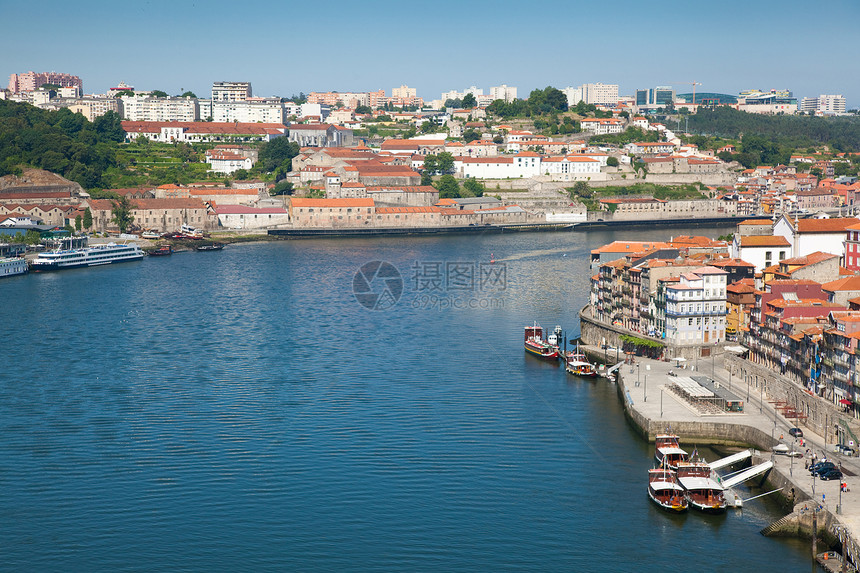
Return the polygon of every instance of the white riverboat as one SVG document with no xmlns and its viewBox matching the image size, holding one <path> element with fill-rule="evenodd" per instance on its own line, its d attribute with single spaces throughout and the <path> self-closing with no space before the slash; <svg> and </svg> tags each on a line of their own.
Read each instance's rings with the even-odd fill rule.
<svg viewBox="0 0 860 573">
<path fill-rule="evenodd" d="M 83 248 L 62 250 L 40 253 L 31 264 L 32 270 L 37 272 L 89 266 L 94 266 L 138 260 L 142 260 L 145 254 L 137 244 L 124 244 L 108 243 Z"/>
<path fill-rule="evenodd" d="M 0 278 L 24 274 L 28 272 L 28 266 L 26 260 L 23 258 L 8 257 L 10 258 L 0 258 Z"/>
<path fill-rule="evenodd" d="M 713 478 L 710 466 L 703 462 L 680 462 L 676 472 L 678 483 L 684 488 L 690 507 L 705 513 L 724 513 L 728 505 L 724 494 L 725 488 Z"/>
</svg>

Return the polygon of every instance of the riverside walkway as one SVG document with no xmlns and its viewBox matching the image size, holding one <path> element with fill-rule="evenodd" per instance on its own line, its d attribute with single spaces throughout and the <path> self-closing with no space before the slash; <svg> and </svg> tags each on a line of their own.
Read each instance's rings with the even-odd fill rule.
<svg viewBox="0 0 860 573">
<path fill-rule="evenodd" d="M 721 359 L 704 358 L 698 361 L 698 369 L 694 364 L 684 363 L 688 368 L 678 369 L 676 361 L 664 362 L 636 356 L 633 365 L 625 364 L 618 369 L 620 388 L 634 423 L 647 432 L 646 423 L 650 430 L 670 428 L 674 431 L 695 425 L 706 432 L 710 427 L 728 424 L 738 426 L 741 431 L 750 431 L 750 435 L 766 436 L 765 443 L 769 443 L 772 435 L 774 445 L 781 443 L 805 453 L 808 448 L 818 459 L 825 458 L 842 467 L 849 491 L 840 493 L 839 480 L 825 481 L 812 478 L 809 471 L 805 469 L 805 459 L 779 455 L 770 456 L 770 447 L 759 452 L 762 458 L 773 460 L 775 469 L 791 483 L 785 489 L 793 488 L 823 506 L 841 526 L 845 526 L 854 542 L 860 541 L 860 458 L 834 452 L 834 444 L 825 442 L 823 437 L 812 432 L 801 424 L 804 435 L 802 448 L 799 440 L 789 435 L 789 430 L 795 423 L 783 417 L 764 395 L 737 378 L 731 378 L 728 371 L 722 368 Z M 744 410 L 740 412 L 703 412 L 669 389 L 675 377 L 669 375 L 670 370 L 681 377 L 700 376 L 715 380 L 718 386 L 733 393 L 744 401 Z M 687 451 L 695 443 L 701 445 L 727 443 L 723 440 L 687 439 L 682 431 L 677 431 Z M 592 346 L 586 349 L 590 355 L 603 357 L 604 351 Z"/>
</svg>

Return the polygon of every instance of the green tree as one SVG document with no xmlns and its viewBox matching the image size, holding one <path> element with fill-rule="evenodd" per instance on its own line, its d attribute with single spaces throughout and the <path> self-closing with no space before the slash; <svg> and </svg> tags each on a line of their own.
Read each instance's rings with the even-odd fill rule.
<svg viewBox="0 0 860 573">
<path fill-rule="evenodd" d="M 270 195 L 274 196 L 285 195 L 292 195 L 293 191 L 293 184 L 289 182 L 285 181 L 279 181 L 273 188 L 270 192 Z"/>
<path fill-rule="evenodd" d="M 424 159 L 423 163 L 425 172 L 432 175 L 432 174 L 436 173 L 439 169 L 438 163 L 436 155 L 432 154 L 428 154 Z"/>
<path fill-rule="evenodd" d="M 607 160 L 607 166 L 614 167 L 618 167 L 619 164 L 619 160 L 615 157 L 608 157 Z"/>
<path fill-rule="evenodd" d="M 166 98 L 169 97 L 167 93 L 161 90 L 154 90 L 151 92 L 151 96 L 156 97 L 162 98 Z"/>
<path fill-rule="evenodd" d="M 120 115 L 113 111 L 109 111 L 101 116 L 96 118 L 93 123 L 96 132 L 100 138 L 106 141 L 121 142 L 125 140 L 126 133 L 122 127 L 122 119 Z"/>
<path fill-rule="evenodd" d="M 89 207 L 87 207 L 84 212 L 82 223 L 84 229 L 90 229 L 93 224 L 93 220 L 92 213 Z"/>
<path fill-rule="evenodd" d="M 463 132 L 463 138 L 466 143 L 477 140 L 481 140 L 481 134 L 477 130 L 469 128 Z"/>
<path fill-rule="evenodd" d="M 454 108 L 463 108 L 463 100 L 459 99 L 447 99 L 444 104 L 445 107 L 449 109 Z"/>
<path fill-rule="evenodd" d="M 590 187 L 586 181 L 577 181 L 572 189 L 574 195 L 584 199 L 588 199 L 592 197 L 593 193 Z"/>
<path fill-rule="evenodd" d="M 134 217 L 131 212 L 134 206 L 128 198 L 127 196 L 123 195 L 116 200 L 112 201 L 112 217 L 111 221 L 115 223 L 118 226 L 120 233 L 125 233 L 134 221 Z"/>
<path fill-rule="evenodd" d="M 427 186 L 432 185 L 432 177 L 430 173 L 426 170 L 424 170 L 421 174 L 421 180 L 420 184 L 423 186 Z"/>
<path fill-rule="evenodd" d="M 81 215 L 76 215 L 74 223 L 75 230 L 79 233 L 82 229 L 82 219 Z"/>
<path fill-rule="evenodd" d="M 465 95 L 462 100 L 462 107 L 466 109 L 471 109 L 477 106 L 477 101 L 474 95 L 470 92 Z"/>
<path fill-rule="evenodd" d="M 355 112 L 357 114 L 372 114 L 372 110 L 369 106 L 365 105 L 360 105 L 356 107 Z"/>
<path fill-rule="evenodd" d="M 279 167 L 283 167 L 287 172 L 291 170 L 291 161 L 300 151 L 300 146 L 294 142 L 290 142 L 287 137 L 278 137 L 262 145 L 259 150 L 258 157 L 257 168 L 264 172 L 272 172 Z"/>
<path fill-rule="evenodd" d="M 436 156 L 437 164 L 438 171 L 442 173 L 448 173 L 453 172 L 454 166 L 454 159 L 453 155 L 449 152 L 441 152 Z"/>
<path fill-rule="evenodd" d="M 191 91 L 185 91 L 178 97 L 198 99 L 195 93 Z"/>
<path fill-rule="evenodd" d="M 476 197 L 480 197 L 484 195 L 485 188 L 480 182 L 473 178 L 469 178 L 464 181 L 463 186 L 464 195 L 470 195 Z"/>
<path fill-rule="evenodd" d="M 440 194 L 440 198 L 460 198 L 460 188 L 458 182 L 452 175 L 448 174 L 441 177 L 437 183 L 437 188 Z"/>
</svg>

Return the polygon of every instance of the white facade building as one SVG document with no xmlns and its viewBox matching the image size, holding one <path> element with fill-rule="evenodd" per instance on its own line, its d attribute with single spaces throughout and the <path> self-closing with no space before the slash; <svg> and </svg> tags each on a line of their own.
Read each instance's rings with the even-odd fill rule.
<svg viewBox="0 0 860 573">
<path fill-rule="evenodd" d="M 517 87 L 510 87 L 504 84 L 500 86 L 495 86 L 490 88 L 490 97 L 492 101 L 499 100 L 503 100 L 509 103 L 517 98 Z"/>
<path fill-rule="evenodd" d="M 251 158 L 227 151 L 219 150 L 207 150 L 205 154 L 206 161 L 210 166 L 210 170 L 218 173 L 231 174 L 241 169 L 249 169 L 253 166 L 253 162 Z"/>
<path fill-rule="evenodd" d="M 568 87 L 561 91 L 567 96 L 569 106 L 575 106 L 581 101 L 587 104 L 602 105 L 614 105 L 618 103 L 618 84 L 605 84 L 599 83 L 593 83 L 583 84 L 578 87 Z"/>
<path fill-rule="evenodd" d="M 666 287 L 666 339 L 675 345 L 697 345 L 720 342 L 725 339 L 726 305 L 726 290 L 727 272 L 714 267 L 703 267 L 682 274 L 678 283 L 670 284 Z"/>
<path fill-rule="evenodd" d="M 125 96 L 122 99 L 123 116 L 127 121 L 182 122 L 193 122 L 199 120 L 199 111 L 197 99 L 191 98 L 171 97 L 165 98 L 153 97 Z"/>
<path fill-rule="evenodd" d="M 218 220 L 221 226 L 228 229 L 261 229 L 268 228 L 289 223 L 289 213 L 284 207 L 252 207 L 240 205 L 218 205 L 216 209 Z"/>
<path fill-rule="evenodd" d="M 736 233 L 731 246 L 731 258 L 741 259 L 754 265 L 756 272 L 760 272 L 765 268 L 772 266 L 787 258 L 792 258 L 791 244 L 784 236 L 757 235 L 741 236 Z"/>
<path fill-rule="evenodd" d="M 266 100 L 250 101 L 213 102 L 211 116 L 215 122 L 265 123 L 284 123 L 285 115 L 283 105 L 278 98 Z"/>
<path fill-rule="evenodd" d="M 212 101 L 243 101 L 252 97 L 251 82 L 214 82 L 212 89 Z"/>
<path fill-rule="evenodd" d="M 582 130 L 592 133 L 596 135 L 613 134 L 621 133 L 623 131 L 624 121 L 620 119 L 610 118 L 583 118 L 580 123 Z"/>
<path fill-rule="evenodd" d="M 805 112 L 810 112 L 816 114 L 828 115 L 843 114 L 846 112 L 846 98 L 841 95 L 826 95 L 822 94 L 817 97 L 804 97 L 801 102 L 800 111 Z"/>
</svg>

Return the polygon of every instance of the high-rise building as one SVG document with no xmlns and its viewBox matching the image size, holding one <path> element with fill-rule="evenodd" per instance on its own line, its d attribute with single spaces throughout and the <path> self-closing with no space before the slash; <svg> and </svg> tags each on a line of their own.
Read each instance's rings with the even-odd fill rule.
<svg viewBox="0 0 860 573">
<path fill-rule="evenodd" d="M 510 87 L 504 84 L 500 86 L 495 86 L 490 88 L 490 97 L 491 101 L 502 100 L 509 103 L 517 98 L 517 87 Z"/>
<path fill-rule="evenodd" d="M 801 102 L 800 111 L 829 115 L 846 113 L 846 99 L 841 95 L 822 95 L 815 97 L 804 97 Z"/>
<path fill-rule="evenodd" d="M 618 101 L 618 84 L 603 84 L 599 83 L 593 83 L 583 84 L 578 87 L 568 87 L 561 90 L 567 97 L 569 106 L 575 106 L 581 101 L 587 104 L 602 105 L 615 105 Z"/>
<path fill-rule="evenodd" d="M 49 72 L 47 73 L 36 73 L 31 71 L 21 74 L 11 74 L 8 88 L 11 93 L 20 93 L 26 91 L 35 91 L 45 84 L 51 84 L 63 87 L 77 87 L 83 90 L 82 80 L 77 76 L 64 73 Z"/>
<path fill-rule="evenodd" d="M 192 122 L 197 121 L 199 117 L 197 100 L 193 98 L 171 97 L 163 98 L 155 97 L 127 96 L 122 98 L 122 113 L 125 120 L 132 121 L 177 122 Z"/>
<path fill-rule="evenodd" d="M 656 88 L 636 90 L 635 101 L 636 106 L 640 108 L 655 108 L 666 107 L 674 104 L 675 98 L 675 92 L 673 88 L 669 86 L 657 86 Z"/>
<path fill-rule="evenodd" d="M 392 98 L 417 98 L 417 90 L 414 88 L 410 88 L 406 85 L 402 85 L 398 88 L 392 89 Z"/>
<path fill-rule="evenodd" d="M 251 82 L 214 82 L 212 89 L 212 101 L 243 101 L 252 97 Z"/>
</svg>

